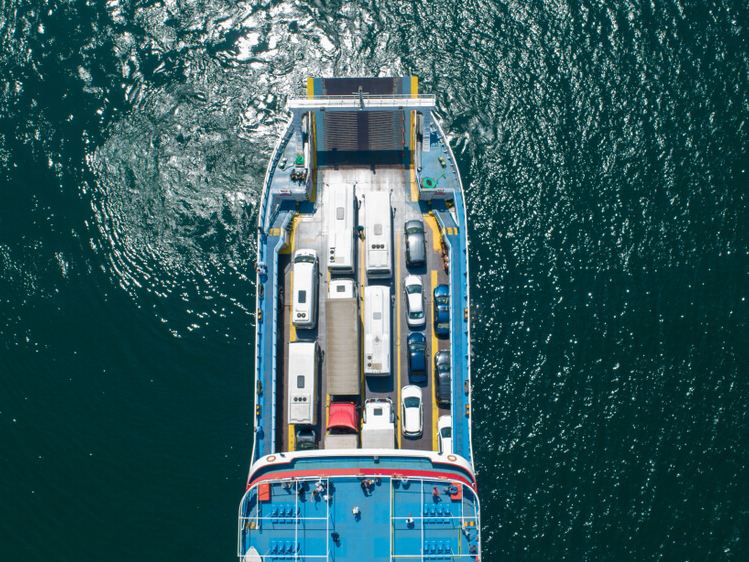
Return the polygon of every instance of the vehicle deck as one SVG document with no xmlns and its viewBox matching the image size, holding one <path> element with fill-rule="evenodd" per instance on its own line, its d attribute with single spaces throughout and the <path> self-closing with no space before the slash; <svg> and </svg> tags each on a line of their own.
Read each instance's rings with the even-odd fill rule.
<svg viewBox="0 0 749 562">
<path fill-rule="evenodd" d="M 334 185 L 355 185 L 357 198 L 360 202 L 367 191 L 384 190 L 390 191 L 393 210 L 393 249 L 394 267 L 393 276 L 389 283 L 395 298 L 391 335 L 392 343 L 392 375 L 388 377 L 365 377 L 362 400 L 375 397 L 391 397 L 396 411 L 398 448 L 433 450 L 438 448 L 436 429 L 438 416 L 451 414 L 449 408 L 439 408 L 436 401 L 432 360 L 437 350 L 449 349 L 449 339 L 437 337 L 433 329 L 432 291 L 439 284 L 449 282 L 443 262 L 437 221 L 412 191 L 409 169 L 401 166 L 353 167 L 323 167 L 318 169 L 316 197 L 313 206 L 306 207 L 310 212 L 300 212 L 291 224 L 289 248 L 279 262 L 279 271 L 283 272 L 283 284 L 279 283 L 279 290 L 283 295 L 282 318 L 276 338 L 277 345 L 284 350 L 282 362 L 285 366 L 288 356 L 288 342 L 317 339 L 324 356 L 326 331 L 325 302 L 330 275 L 325 259 L 320 259 L 320 280 L 317 327 L 312 330 L 297 330 L 290 321 L 293 279 L 290 255 L 299 248 L 312 248 L 323 258 L 327 253 L 327 214 L 329 210 L 325 204 L 325 190 Z M 426 335 L 428 366 L 426 381 L 411 381 L 408 373 L 406 305 L 403 290 L 403 278 L 408 274 L 420 275 L 424 284 L 426 325 L 422 332 Z M 411 439 L 402 436 L 398 406 L 400 402 L 400 389 L 407 384 L 415 384 L 423 389 L 424 417 L 424 430 L 421 438 Z M 426 266 L 409 269 L 406 265 L 403 229 L 405 222 L 417 218 L 424 221 L 427 253 Z M 359 284 L 359 298 L 363 302 L 364 288 L 369 283 L 364 266 L 364 240 L 359 240 L 357 251 L 357 270 L 354 277 Z M 280 438 L 280 450 L 294 450 L 293 428 L 282 419 L 278 427 Z M 278 369 L 279 374 L 284 372 L 283 391 L 278 393 L 277 413 L 284 417 L 288 385 L 286 369 Z M 320 410 L 316 430 L 318 437 L 324 433 L 327 412 L 324 399 L 320 401 Z M 323 364 L 318 381 L 321 397 L 327 397 Z M 364 205 L 359 211 L 358 224 L 364 224 Z M 386 281 L 374 281 L 385 285 Z"/>
</svg>

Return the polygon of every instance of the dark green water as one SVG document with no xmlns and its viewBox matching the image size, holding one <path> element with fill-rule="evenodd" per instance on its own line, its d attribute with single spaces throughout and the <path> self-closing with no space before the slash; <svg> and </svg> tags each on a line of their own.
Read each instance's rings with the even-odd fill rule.
<svg viewBox="0 0 749 562">
<path fill-rule="evenodd" d="M 749 58 L 746 5 L 742 2 L 560 2 L 375 2 L 365 4 L 195 1 L 105 2 L 3 0 L 0 11 L 0 561 L 232 561 L 236 546 L 236 508 L 244 487 L 251 444 L 251 346 L 254 294 L 251 272 L 257 203 L 268 154 L 283 124 L 285 95 L 300 91 L 306 75 L 420 75 L 423 90 L 435 92 L 463 172 L 469 211 L 474 318 L 474 446 L 483 504 L 485 560 L 749 560 L 749 213 Z"/>
</svg>

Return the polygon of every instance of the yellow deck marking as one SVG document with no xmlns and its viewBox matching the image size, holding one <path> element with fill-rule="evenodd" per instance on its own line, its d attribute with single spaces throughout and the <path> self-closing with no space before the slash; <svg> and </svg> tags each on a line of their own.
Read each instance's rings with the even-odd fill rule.
<svg viewBox="0 0 749 562">
<path fill-rule="evenodd" d="M 415 160 L 416 152 L 416 110 L 410 112 L 410 139 L 411 155 L 410 178 L 410 193 L 411 201 L 415 202 L 419 200 L 418 184 L 416 178 Z M 415 93 L 411 95 L 415 98 Z M 413 91 L 413 83 L 412 85 L 412 93 Z M 415 77 L 412 77 L 412 82 L 413 80 Z"/>
<path fill-rule="evenodd" d="M 441 251 L 441 237 L 439 229 L 437 222 L 435 218 L 429 214 L 424 214 L 423 216 L 425 222 L 432 232 L 432 242 L 433 250 L 440 255 Z"/>
<path fill-rule="evenodd" d="M 316 137 L 315 116 L 314 112 L 310 112 L 310 118 L 309 127 L 311 143 L 310 149 L 311 157 L 311 162 L 305 163 L 309 169 L 309 173 L 312 174 L 312 187 L 309 198 L 310 201 L 315 202 L 317 193 L 316 159 Z M 314 98 L 314 79 L 311 77 L 307 77 L 306 88 L 307 98 Z"/>
<path fill-rule="evenodd" d="M 396 229 L 395 238 L 396 257 L 395 260 L 396 269 L 395 274 L 395 301 L 396 305 L 395 310 L 396 332 L 396 362 L 397 384 L 396 388 L 397 396 L 397 400 L 395 405 L 396 412 L 400 413 L 401 393 L 401 326 L 400 305 L 401 301 L 400 284 L 400 253 L 401 249 L 400 242 L 400 231 Z M 400 415 L 397 415 L 397 440 L 398 448 L 401 449 L 401 422 Z"/>
<path fill-rule="evenodd" d="M 325 419 L 325 424 L 323 428 L 322 426 L 320 433 L 321 433 L 320 437 L 321 441 L 325 431 L 328 426 L 329 416 L 329 411 L 330 401 L 331 403 L 330 395 L 326 393 Z"/>
<path fill-rule="evenodd" d="M 419 196 L 418 187 L 416 179 L 416 174 L 414 166 L 412 164 L 410 171 L 410 193 L 411 201 L 415 202 L 419 200 Z"/>
<path fill-rule="evenodd" d="M 291 316 L 291 312 L 293 309 L 293 266 L 290 272 L 290 299 L 291 305 L 289 311 L 289 343 L 295 342 L 297 338 L 296 329 Z M 292 219 L 289 242 L 287 246 L 292 257 L 295 250 L 295 236 L 298 218 L 296 215 Z M 288 451 L 295 451 L 295 424 L 288 424 L 288 442 L 289 444 Z M 288 384 L 289 377 L 285 377 Z M 289 391 L 287 387 L 287 395 Z"/>
<path fill-rule="evenodd" d="M 288 450 L 290 452 L 295 450 L 295 425 L 293 424 L 289 424 L 288 429 L 289 427 L 289 432 L 288 441 L 289 445 Z"/>
<path fill-rule="evenodd" d="M 410 186 L 410 191 L 411 201 L 418 201 L 419 198 L 418 187 L 416 180 L 415 161 L 416 137 L 416 110 L 411 111 L 410 142 L 411 149 Z M 419 77 L 413 74 L 410 78 L 410 87 L 411 97 L 414 98 L 418 97 Z"/>
<path fill-rule="evenodd" d="M 364 257 L 365 245 L 363 240 L 359 239 L 359 275 L 360 321 L 360 334 L 359 338 L 360 354 L 361 386 L 361 398 L 363 403 L 366 398 L 366 380 L 365 371 L 364 348 L 364 302 L 364 291 L 366 284 L 366 274 L 364 268 Z"/>
<path fill-rule="evenodd" d="M 297 339 L 296 329 L 291 316 L 291 311 L 293 311 L 293 299 L 294 295 L 293 290 L 293 265 L 290 272 L 290 281 L 289 285 L 290 289 L 290 301 L 291 303 L 289 316 L 289 342 L 295 342 Z M 287 246 L 293 258 L 293 254 L 295 250 L 295 234 L 297 225 L 298 217 L 295 216 L 292 220 L 289 243 Z"/>
<path fill-rule="evenodd" d="M 432 447 L 434 451 L 438 451 L 438 439 L 437 426 L 439 414 L 439 410 L 437 405 L 436 392 L 436 378 L 430 373 L 432 379 L 432 410 L 433 414 L 432 418 L 433 432 Z M 438 349 L 438 341 L 434 327 L 434 319 L 433 317 L 430 329 L 431 335 L 431 349 L 432 363 L 434 355 Z M 431 270 L 431 290 L 433 295 L 438 282 L 438 274 L 437 270 Z M 434 309 L 432 306 L 432 316 Z M 434 371 L 433 367 L 431 370 Z"/>
<path fill-rule="evenodd" d="M 315 139 L 316 135 L 315 118 L 313 113 L 310 113 L 310 124 L 311 162 L 306 162 L 305 164 L 311 176 L 311 188 L 308 200 L 313 203 L 317 203 L 317 175 L 316 171 L 317 167 L 316 162 L 316 146 Z"/>
</svg>

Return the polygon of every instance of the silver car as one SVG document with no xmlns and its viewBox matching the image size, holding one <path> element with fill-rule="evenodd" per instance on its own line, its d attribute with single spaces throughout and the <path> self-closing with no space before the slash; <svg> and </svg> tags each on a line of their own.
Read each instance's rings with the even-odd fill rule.
<svg viewBox="0 0 749 562">
<path fill-rule="evenodd" d="M 408 267 L 417 266 L 424 266 L 426 262 L 425 237 L 424 223 L 420 220 L 410 220 L 405 223 L 404 227 L 406 247 L 406 262 Z"/>
</svg>

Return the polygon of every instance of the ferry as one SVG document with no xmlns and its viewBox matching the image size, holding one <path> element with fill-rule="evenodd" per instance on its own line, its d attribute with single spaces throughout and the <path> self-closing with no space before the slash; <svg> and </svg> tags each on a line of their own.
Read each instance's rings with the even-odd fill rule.
<svg viewBox="0 0 749 562">
<path fill-rule="evenodd" d="M 468 245 L 462 184 L 456 161 L 435 112 L 435 95 L 418 93 L 418 76 L 307 78 L 305 94 L 288 98 L 289 122 L 274 148 L 264 181 L 259 210 L 257 234 L 254 411 L 254 442 L 245 492 L 239 505 L 237 553 L 240 561 L 391 561 L 434 560 L 479 561 L 481 556 L 480 508 L 472 454 Z"/>
</svg>

